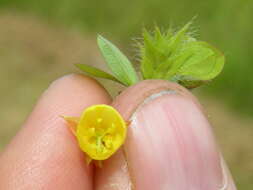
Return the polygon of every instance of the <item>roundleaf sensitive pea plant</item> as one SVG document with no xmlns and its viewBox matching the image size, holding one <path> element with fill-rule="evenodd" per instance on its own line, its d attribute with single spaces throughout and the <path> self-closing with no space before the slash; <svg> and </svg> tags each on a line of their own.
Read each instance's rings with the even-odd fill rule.
<svg viewBox="0 0 253 190">
<path fill-rule="evenodd" d="M 138 75 L 132 64 L 126 56 L 114 45 L 109 41 L 100 35 L 98 35 L 97 42 L 100 50 L 106 62 L 112 73 L 110 74 L 91 66 L 83 64 L 76 64 L 77 67 L 84 72 L 96 77 L 112 80 L 126 86 L 130 86 L 142 80 L 149 79 L 159 79 L 166 80 L 178 83 L 189 89 L 197 87 L 208 82 L 213 79 L 222 71 L 225 60 L 224 56 L 219 50 L 207 43 L 196 39 L 191 34 L 190 27 L 192 23 L 189 22 L 179 30 L 176 31 L 171 28 L 163 32 L 156 26 L 152 32 L 143 29 L 143 40 L 138 42 L 140 60 L 138 65 L 141 72 Z M 88 164 L 92 160 L 99 160 L 101 165 L 101 161 L 107 159 L 116 152 L 125 141 L 127 130 L 127 123 L 115 109 L 108 105 L 94 105 L 85 109 L 80 118 L 68 117 L 64 117 L 68 123 L 77 138 L 81 150 L 86 153 Z"/>
</svg>

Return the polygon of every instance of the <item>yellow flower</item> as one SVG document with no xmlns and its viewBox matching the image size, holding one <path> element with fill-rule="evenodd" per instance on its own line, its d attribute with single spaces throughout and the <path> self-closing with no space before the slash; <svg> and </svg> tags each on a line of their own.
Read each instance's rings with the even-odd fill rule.
<svg viewBox="0 0 253 190">
<path fill-rule="evenodd" d="M 77 125 L 76 129 L 73 129 L 78 141 L 80 148 L 89 156 L 90 160 L 104 160 L 108 158 L 116 152 L 124 142 L 126 137 L 127 128 L 126 123 L 118 112 L 113 107 L 106 105 L 103 104 L 99 105 L 95 105 L 91 106 L 84 110 L 79 120 L 74 118 L 68 117 L 64 118 L 70 123 L 76 123 Z"/>
</svg>

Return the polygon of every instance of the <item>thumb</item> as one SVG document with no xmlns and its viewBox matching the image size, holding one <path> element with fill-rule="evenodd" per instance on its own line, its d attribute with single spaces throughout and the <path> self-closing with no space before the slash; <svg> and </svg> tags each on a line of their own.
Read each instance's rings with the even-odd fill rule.
<svg viewBox="0 0 253 190">
<path fill-rule="evenodd" d="M 176 84 L 158 80 L 148 80 L 140 83 L 128 89 L 115 99 L 113 105 L 123 116 L 127 120 L 131 121 L 128 131 L 127 141 L 122 149 L 110 159 L 106 161 L 104 167 L 96 172 L 95 181 L 96 189 L 101 190 L 139 189 L 151 190 L 155 189 L 160 190 L 170 189 L 181 190 L 235 190 L 235 187 L 214 140 L 211 128 L 196 99 L 185 89 Z"/>
</svg>

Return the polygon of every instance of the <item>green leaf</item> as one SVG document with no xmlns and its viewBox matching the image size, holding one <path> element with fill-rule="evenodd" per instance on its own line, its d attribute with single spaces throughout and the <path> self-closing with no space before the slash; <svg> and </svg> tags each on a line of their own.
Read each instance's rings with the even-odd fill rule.
<svg viewBox="0 0 253 190">
<path fill-rule="evenodd" d="M 164 53 L 165 50 L 168 43 L 163 36 L 158 28 L 156 26 L 156 29 L 154 33 L 154 36 L 150 35 L 145 29 L 143 32 L 143 45 L 141 48 L 141 71 L 144 79 L 155 78 L 156 78 L 156 71 L 159 66 L 165 61 L 166 61 L 167 57 Z"/>
<path fill-rule="evenodd" d="M 184 51 L 182 51 L 182 55 L 178 57 L 178 61 L 176 61 L 172 68 L 168 72 L 165 78 L 172 81 L 177 82 L 187 88 L 194 88 L 199 86 L 209 81 L 217 76 L 222 70 L 224 65 L 225 59 L 222 53 L 218 50 L 205 42 L 195 41 L 196 42 L 191 42 L 185 46 Z"/>
<path fill-rule="evenodd" d="M 167 54 L 170 53 L 176 54 L 178 50 L 179 52 L 181 49 L 187 41 L 189 39 L 189 35 L 187 35 L 187 31 L 188 31 L 190 26 L 192 23 L 193 22 L 188 22 L 187 24 L 174 35 L 169 39 L 168 50 Z"/>
<path fill-rule="evenodd" d="M 207 43 L 206 42 L 198 41 L 190 35 L 190 26 L 193 22 L 189 22 L 181 29 L 175 32 L 171 29 L 162 34 L 158 27 L 155 27 L 154 33 L 148 33 L 145 29 L 143 33 L 143 45 L 140 47 L 141 51 L 141 70 L 144 79 L 159 79 L 168 80 L 180 83 L 182 85 L 188 88 L 194 88 L 211 80 L 217 76 L 222 70 L 224 65 L 225 59 L 222 53 L 218 50 Z"/>
<path fill-rule="evenodd" d="M 210 80 L 216 77 L 222 70 L 224 65 L 225 59 L 222 53 L 218 50 L 207 43 L 206 42 L 202 42 L 198 41 L 200 42 L 194 42 L 192 43 L 192 47 L 187 50 L 192 52 L 192 56 L 186 61 L 184 63 L 180 68 L 177 73 L 177 75 L 179 75 L 192 78 L 194 80 Z"/>
<path fill-rule="evenodd" d="M 145 30 L 143 32 L 143 45 L 141 48 L 141 69 L 144 79 L 157 78 L 164 79 L 164 77 L 173 64 L 172 58 L 173 60 L 181 52 L 183 45 L 191 38 L 186 34 L 192 22 L 188 22 L 182 29 L 178 31 L 173 33 L 171 28 L 163 34 L 157 26 L 155 29 L 153 35 Z"/>
<path fill-rule="evenodd" d="M 137 74 L 136 73 L 132 65 L 125 55 L 114 45 L 110 42 L 101 36 L 99 35 L 97 39 L 97 42 L 100 49 L 104 58 L 105 58 L 107 64 L 111 70 L 112 72 L 119 81 L 128 86 L 135 84 L 138 80 Z"/>
<path fill-rule="evenodd" d="M 119 81 L 113 76 L 112 75 L 101 70 L 91 66 L 83 64 L 75 64 L 75 66 L 84 72 L 85 72 L 95 77 L 96 77 L 112 80 L 118 82 L 122 84 L 120 81 Z"/>
</svg>

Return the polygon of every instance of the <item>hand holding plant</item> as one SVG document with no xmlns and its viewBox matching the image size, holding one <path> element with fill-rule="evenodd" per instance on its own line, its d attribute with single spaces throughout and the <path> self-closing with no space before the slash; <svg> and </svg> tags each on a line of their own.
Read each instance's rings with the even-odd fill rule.
<svg viewBox="0 0 253 190">
<path fill-rule="evenodd" d="M 84 71 L 95 76 L 113 80 L 130 87 L 123 91 L 119 96 L 112 100 L 105 89 L 90 77 L 79 75 L 69 75 L 55 81 L 43 95 L 26 122 L 12 142 L 0 156 L 0 189 L 48 189 L 125 190 L 130 189 L 143 190 L 161 190 L 165 189 L 184 190 L 236 190 L 235 186 L 212 134 L 211 127 L 196 98 L 185 88 L 178 84 L 181 84 L 188 88 L 192 88 L 211 80 L 220 73 L 225 59 L 220 52 L 206 43 L 197 41 L 188 36 L 188 24 L 185 27 L 177 32 L 170 32 L 162 35 L 157 28 L 152 36 L 144 31 L 144 42 L 140 45 L 141 51 L 140 76 L 134 69 L 126 57 L 113 45 L 102 37 L 98 39 L 101 50 L 113 74 L 111 75 L 92 67 L 84 65 L 77 65 Z M 103 162 L 103 168 L 85 164 L 88 155 L 83 153 L 77 143 L 76 139 L 65 126 L 66 124 L 59 115 L 79 117 L 83 111 L 88 109 L 93 105 L 108 105 L 117 111 L 125 121 L 130 121 L 125 143 L 116 152 Z M 95 114 L 93 119 L 85 121 L 100 121 Z"/>
</svg>

